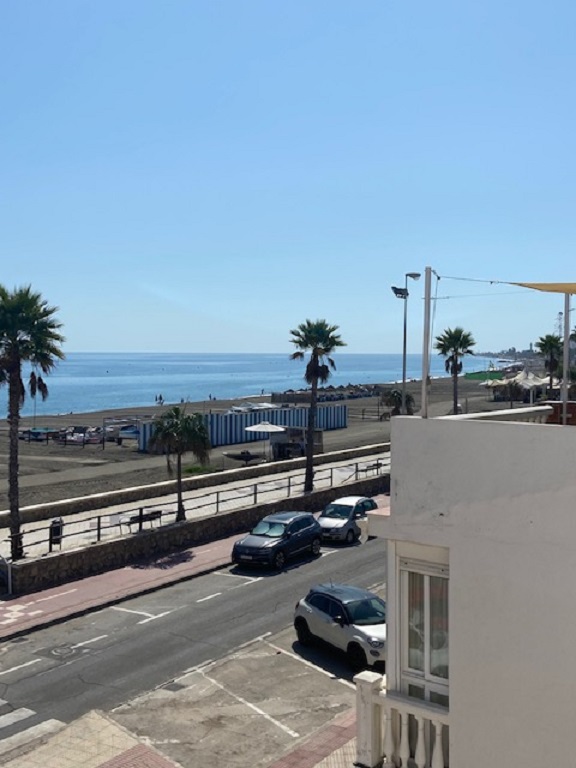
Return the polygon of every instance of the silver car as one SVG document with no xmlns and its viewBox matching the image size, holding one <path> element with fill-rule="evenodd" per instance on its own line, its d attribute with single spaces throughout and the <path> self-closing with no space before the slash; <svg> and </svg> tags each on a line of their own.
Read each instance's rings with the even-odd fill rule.
<svg viewBox="0 0 576 768">
<path fill-rule="evenodd" d="M 351 545 L 360 538 L 361 532 L 359 521 L 365 521 L 367 512 L 377 508 L 377 504 L 371 497 L 349 496 L 339 498 L 328 504 L 319 516 L 318 521 L 322 529 L 322 538 L 329 541 L 344 542 Z"/>
<path fill-rule="evenodd" d="M 374 593 L 351 585 L 335 584 L 313 586 L 306 596 L 297 603 L 295 608 L 294 625 L 299 642 L 304 645 L 310 645 L 316 640 L 320 640 L 345 653 L 353 670 L 358 671 L 368 667 L 379 669 L 385 668 L 386 654 L 386 603 Z"/>
</svg>

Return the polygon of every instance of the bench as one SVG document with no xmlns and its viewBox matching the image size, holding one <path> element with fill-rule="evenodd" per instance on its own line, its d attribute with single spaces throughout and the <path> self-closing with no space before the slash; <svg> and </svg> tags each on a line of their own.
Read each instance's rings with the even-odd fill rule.
<svg viewBox="0 0 576 768">
<path fill-rule="evenodd" d="M 152 528 L 155 521 L 160 521 L 163 514 L 161 510 L 154 510 L 147 512 L 142 511 L 137 514 L 121 517 L 119 523 L 121 530 L 123 525 L 127 525 L 131 531 L 133 525 L 137 525 L 140 531 L 141 530 L 145 522 L 149 522 Z"/>
<path fill-rule="evenodd" d="M 370 472 L 375 472 L 373 473 L 378 474 L 380 470 L 384 465 L 384 462 L 380 461 L 376 461 L 375 463 L 369 464 L 364 467 L 359 467 L 357 472 L 362 472 L 366 474 L 366 475 Z"/>
</svg>

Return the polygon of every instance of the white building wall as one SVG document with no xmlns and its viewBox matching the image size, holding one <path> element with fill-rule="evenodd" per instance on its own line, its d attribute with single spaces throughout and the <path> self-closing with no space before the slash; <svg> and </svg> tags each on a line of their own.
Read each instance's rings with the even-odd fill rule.
<svg viewBox="0 0 576 768">
<path fill-rule="evenodd" d="M 512 765 L 524 768 L 574 764 L 571 726 L 576 712 L 576 666 L 573 662 L 576 631 L 576 428 L 516 423 L 399 418 L 393 420 L 392 433 L 391 516 L 370 521 L 370 532 L 395 540 L 390 554 L 397 552 L 401 541 L 448 548 L 450 573 L 450 729 L 451 765 L 455 768 L 483 768 L 487 765 Z M 390 669 L 389 689 L 393 689 L 394 671 Z"/>
</svg>

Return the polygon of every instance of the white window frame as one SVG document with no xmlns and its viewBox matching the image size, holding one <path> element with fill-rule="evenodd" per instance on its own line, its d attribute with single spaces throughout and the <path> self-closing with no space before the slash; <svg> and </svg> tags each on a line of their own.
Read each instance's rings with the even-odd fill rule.
<svg viewBox="0 0 576 768">
<path fill-rule="evenodd" d="M 401 617 L 400 624 L 400 676 L 402 692 L 409 696 L 408 686 L 416 686 L 424 690 L 424 701 L 430 701 L 431 695 L 435 693 L 449 697 L 449 678 L 443 678 L 430 674 L 430 645 L 429 638 L 430 616 L 430 576 L 440 577 L 449 579 L 449 566 L 408 558 L 399 558 L 400 594 Z M 425 633 L 424 654 L 424 671 L 413 669 L 408 666 L 408 588 L 409 572 L 418 573 L 424 577 L 424 629 Z"/>
</svg>

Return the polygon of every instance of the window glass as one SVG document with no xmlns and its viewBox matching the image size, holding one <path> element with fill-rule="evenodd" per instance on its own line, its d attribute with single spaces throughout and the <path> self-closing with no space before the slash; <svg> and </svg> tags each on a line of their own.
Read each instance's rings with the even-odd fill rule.
<svg viewBox="0 0 576 768">
<path fill-rule="evenodd" d="M 328 599 L 328 613 L 333 619 L 339 616 L 343 617 L 346 615 L 342 605 L 338 602 L 332 599 Z"/>
<path fill-rule="evenodd" d="M 272 538 L 281 538 L 284 534 L 286 529 L 284 523 L 265 521 L 267 520 L 261 520 L 251 532 L 254 535 L 266 536 Z"/>
<path fill-rule="evenodd" d="M 308 603 L 316 609 L 324 613 L 329 615 L 329 600 L 326 595 L 317 594 L 313 594 L 307 599 Z"/>
<path fill-rule="evenodd" d="M 430 624 L 429 628 L 430 648 L 430 673 L 434 676 L 448 679 L 449 665 L 448 642 L 449 635 L 448 630 L 448 579 L 434 576 L 430 576 L 430 603 L 429 618 Z"/>
<path fill-rule="evenodd" d="M 409 668 L 424 672 L 424 633 L 425 629 L 424 618 L 424 576 L 416 572 L 408 572 L 408 664 Z"/>
<path fill-rule="evenodd" d="M 386 623 L 386 605 L 384 601 L 377 597 L 372 597 L 349 603 L 346 605 L 352 623 L 359 626 L 367 626 Z"/>
</svg>

